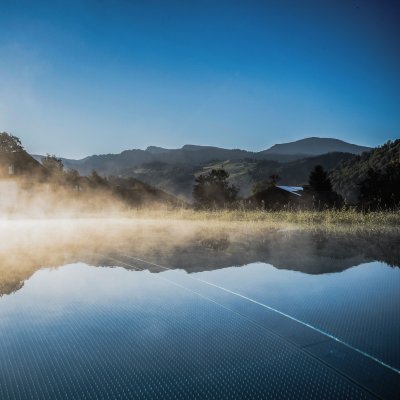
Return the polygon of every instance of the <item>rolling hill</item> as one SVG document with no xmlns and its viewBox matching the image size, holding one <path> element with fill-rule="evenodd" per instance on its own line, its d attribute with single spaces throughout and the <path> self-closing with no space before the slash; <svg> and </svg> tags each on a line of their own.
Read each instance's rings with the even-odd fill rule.
<svg viewBox="0 0 400 400">
<path fill-rule="evenodd" d="M 332 182 L 334 190 L 341 194 L 348 203 L 357 203 L 359 192 L 359 185 L 363 179 L 365 179 L 370 168 L 379 172 L 383 172 L 390 163 L 400 163 L 400 139 L 388 142 L 383 145 L 373 149 L 370 151 L 342 162 L 330 174 L 330 178 Z"/>
<path fill-rule="evenodd" d="M 289 143 L 275 145 L 265 151 L 255 152 L 238 149 L 227 149 L 216 147 L 187 144 L 179 149 L 169 149 L 150 145 L 146 150 L 137 149 L 124 151 L 119 154 L 93 155 L 80 160 L 62 159 L 66 169 L 76 169 L 81 175 L 88 175 L 95 169 L 101 176 L 115 176 L 127 178 L 134 178 L 172 194 L 186 201 L 190 200 L 195 177 L 210 169 L 224 167 L 229 173 L 231 182 L 240 188 L 239 196 L 246 197 L 251 193 L 251 188 L 255 182 L 267 180 L 271 174 L 278 174 L 281 178 L 280 183 L 291 185 L 301 185 L 307 183 L 309 174 L 313 167 L 318 164 L 322 165 L 326 170 L 333 170 L 341 161 L 347 161 L 369 149 L 369 148 L 348 143 L 336 139 L 312 137 Z M 34 156 L 39 161 L 42 156 Z"/>
<path fill-rule="evenodd" d="M 122 171 L 145 164 L 157 162 L 168 164 L 183 164 L 197 167 L 208 163 L 228 160 L 233 161 L 249 159 L 256 160 L 267 160 L 281 162 L 288 162 L 333 152 L 344 152 L 354 154 L 359 154 L 370 149 L 369 148 L 348 143 L 336 139 L 324 138 L 307 138 L 298 141 L 284 144 L 275 145 L 265 151 L 255 152 L 238 149 L 227 149 L 209 146 L 203 146 L 188 144 L 179 149 L 167 149 L 150 145 L 146 150 L 135 149 L 123 151 L 122 153 L 116 154 L 93 155 L 80 160 L 62 159 L 67 168 L 78 170 L 83 175 L 90 174 L 93 169 L 102 175 L 118 175 Z M 39 160 L 43 156 L 33 156 Z"/>
<path fill-rule="evenodd" d="M 281 178 L 280 182 L 294 186 L 306 184 L 310 173 L 314 166 L 318 164 L 323 166 L 327 170 L 331 170 L 337 166 L 340 162 L 352 159 L 354 155 L 347 153 L 327 153 L 329 154 L 306 158 L 285 163 L 280 163 L 276 161 L 250 159 L 217 161 L 196 166 L 185 164 L 171 164 L 160 162 L 147 163 L 121 171 L 120 174 L 124 177 L 135 177 L 135 178 L 173 194 L 184 200 L 190 200 L 193 186 L 195 182 L 195 177 L 212 169 L 217 169 L 223 167 L 230 175 L 229 181 L 240 188 L 239 196 L 246 197 L 251 194 L 251 189 L 254 183 L 267 180 L 271 174 L 278 174 Z"/>
</svg>

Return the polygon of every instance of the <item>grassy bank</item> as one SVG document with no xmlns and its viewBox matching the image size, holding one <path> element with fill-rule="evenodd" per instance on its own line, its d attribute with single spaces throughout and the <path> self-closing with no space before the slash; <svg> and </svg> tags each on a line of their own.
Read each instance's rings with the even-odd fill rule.
<svg viewBox="0 0 400 400">
<path fill-rule="evenodd" d="M 351 209 L 316 211 L 305 210 L 277 211 L 272 212 L 257 210 L 224 210 L 206 211 L 183 208 L 169 209 L 157 208 L 121 210 L 107 209 L 101 211 L 85 212 L 70 210 L 64 210 L 60 212 L 42 213 L 38 215 L 27 213 L 18 213 L 14 215 L 7 215 L 0 219 L 7 220 L 43 220 L 60 220 L 72 222 L 78 220 L 108 220 L 110 224 L 112 220 L 125 220 L 125 224 L 158 225 L 166 226 L 179 225 L 197 225 L 207 229 L 226 229 L 246 231 L 246 229 L 312 229 L 358 231 L 358 230 L 375 232 L 385 230 L 400 231 L 400 211 L 380 211 L 364 213 Z"/>
<path fill-rule="evenodd" d="M 227 210 L 207 211 L 198 211 L 187 209 L 179 209 L 177 210 L 135 210 L 128 213 L 128 217 L 135 218 L 164 219 L 203 222 L 207 224 L 223 223 L 258 224 L 267 226 L 284 227 L 319 228 L 336 228 L 340 227 L 354 229 L 378 229 L 385 228 L 400 229 L 400 211 L 383 211 L 363 213 L 353 209 L 341 210 L 311 211 L 278 211 L 274 212 L 260 211 Z"/>
</svg>

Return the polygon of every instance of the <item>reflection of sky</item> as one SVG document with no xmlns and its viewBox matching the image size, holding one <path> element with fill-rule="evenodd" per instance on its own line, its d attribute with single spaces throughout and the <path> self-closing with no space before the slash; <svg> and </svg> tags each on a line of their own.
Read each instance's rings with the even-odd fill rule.
<svg viewBox="0 0 400 400">
<path fill-rule="evenodd" d="M 258 264 L 192 274 L 179 270 L 151 273 L 147 271 L 129 271 L 121 267 L 111 268 L 93 267 L 81 264 L 37 271 L 18 292 L 0 298 L 0 393 L 13 393 L 17 380 L 23 396 L 39 389 L 74 397 L 82 384 L 93 398 L 128 396 L 132 388 L 151 390 L 143 398 L 174 398 L 178 394 L 188 399 L 196 389 L 202 397 L 221 398 L 222 393 L 233 399 L 241 390 L 257 398 L 268 393 L 271 398 L 286 390 L 288 381 L 296 398 L 336 398 L 330 394 L 340 387 L 340 397 L 359 398 L 360 392 L 339 376 L 260 325 L 257 319 L 260 315 L 249 309 L 246 316 L 234 311 L 239 301 L 245 307 L 245 301 L 229 294 L 223 306 L 212 298 L 212 289 L 196 278 L 213 283 L 266 303 L 346 338 L 355 339 L 356 344 L 375 352 L 374 342 L 386 340 L 381 357 L 387 357 L 388 346 L 398 346 L 392 339 L 398 330 L 398 324 L 388 324 L 387 318 L 398 314 L 398 301 L 390 308 L 399 285 L 399 271 L 377 263 L 370 263 L 335 274 L 309 275 L 298 272 L 276 269 L 270 265 Z M 353 330 L 360 328 L 360 321 L 353 317 L 356 312 L 369 318 L 365 320 L 373 329 L 379 322 L 381 335 L 377 336 L 374 330 L 361 329 L 367 339 L 362 341 Z M 387 307 L 383 320 L 378 312 Z M 392 362 L 396 356 L 396 347 L 392 347 Z M 14 378 L 5 371 L 16 371 Z M 64 398 L 44 395 L 43 398 Z M 78 387 L 70 384 L 78 381 Z"/>
<path fill-rule="evenodd" d="M 31 306 L 39 312 L 45 310 L 45 314 L 50 313 L 60 315 L 68 310 L 71 305 L 79 305 L 80 309 L 84 308 L 89 309 L 94 305 L 99 306 L 113 306 L 117 307 L 122 304 L 131 303 L 144 309 L 151 304 L 156 305 L 161 297 L 173 305 L 175 296 L 171 288 L 162 281 L 152 278 L 152 274 L 147 271 L 128 271 L 122 267 L 108 268 L 95 268 L 82 264 L 74 264 L 54 269 L 43 269 L 36 272 L 30 279 L 26 281 L 23 288 L 12 295 L 6 296 L 1 300 L 2 312 L 8 310 L 10 317 L 15 310 Z"/>
<path fill-rule="evenodd" d="M 311 275 L 289 270 L 279 270 L 269 265 L 260 263 L 249 265 L 243 268 L 233 268 L 203 272 L 194 276 L 251 298 L 257 301 L 277 309 L 327 332 L 379 358 L 385 359 L 392 365 L 400 366 L 400 270 L 378 262 L 373 262 L 348 269 L 339 273 Z"/>
<path fill-rule="evenodd" d="M 274 308 L 323 330 L 394 365 L 399 365 L 400 331 L 399 319 L 400 281 L 399 269 L 374 262 L 349 269 L 339 273 L 312 275 L 290 270 L 280 270 L 266 264 L 257 263 L 238 268 L 234 267 L 188 275 L 182 270 L 172 270 L 159 273 L 151 273 L 147 271 L 128 271 L 123 268 L 95 268 L 80 264 L 69 265 L 61 268 L 39 270 L 27 281 L 21 290 L 0 300 L 2 323 L 13 324 L 17 315 L 23 318 L 25 314 L 37 314 L 41 324 L 47 320 L 51 323 L 52 318 L 58 319 L 71 313 L 95 313 L 97 309 L 103 307 L 109 310 L 131 307 L 132 312 L 156 319 L 159 306 L 167 304 L 175 313 L 184 312 L 181 307 L 183 302 L 190 304 L 194 292 L 186 291 L 183 287 L 207 289 L 206 284 L 195 280 L 198 278 L 238 293 Z M 231 301 L 239 301 L 233 294 Z"/>
</svg>

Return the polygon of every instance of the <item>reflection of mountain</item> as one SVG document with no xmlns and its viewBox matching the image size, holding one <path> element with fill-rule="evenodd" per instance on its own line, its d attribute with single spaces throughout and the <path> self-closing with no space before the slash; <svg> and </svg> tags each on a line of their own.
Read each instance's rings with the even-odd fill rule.
<svg viewBox="0 0 400 400">
<path fill-rule="evenodd" d="M 240 266 L 256 262 L 268 263 L 280 269 L 289 269 L 311 274 L 339 272 L 356 265 L 376 260 L 400 267 L 400 251 L 396 245 L 398 241 L 398 234 L 377 235 L 337 234 L 329 234 L 320 232 L 263 230 L 242 228 L 242 232 L 225 231 L 223 227 L 210 229 L 206 224 L 158 222 L 103 222 L 91 221 L 70 223 L 62 229 L 58 221 L 40 228 L 34 225 L 22 227 L 18 225 L 8 231 L 7 240 L 0 246 L 0 294 L 8 294 L 20 289 L 24 281 L 40 268 L 52 266 L 56 267 L 71 263 L 82 262 L 96 266 L 125 266 L 124 262 L 155 272 L 161 272 L 161 268 L 155 267 L 129 259 L 126 255 L 142 259 L 173 269 L 183 269 L 189 273 L 235 266 Z"/>
</svg>

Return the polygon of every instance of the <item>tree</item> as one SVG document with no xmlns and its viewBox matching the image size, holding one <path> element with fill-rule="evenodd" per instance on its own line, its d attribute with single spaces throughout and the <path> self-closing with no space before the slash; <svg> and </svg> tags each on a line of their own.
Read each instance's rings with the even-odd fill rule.
<svg viewBox="0 0 400 400">
<path fill-rule="evenodd" d="M 389 164 L 383 172 L 375 169 L 370 168 L 365 179 L 360 184 L 360 197 L 359 195 L 360 205 L 364 208 L 374 210 L 382 208 L 395 208 L 400 206 L 400 162 L 396 161 Z"/>
<path fill-rule="evenodd" d="M 229 184 L 228 179 L 230 174 L 223 169 L 213 169 L 206 174 L 202 174 L 195 179 L 195 184 L 193 188 L 193 196 L 196 206 L 203 208 L 223 207 L 231 203 L 235 200 L 239 190 L 233 185 Z"/>
<path fill-rule="evenodd" d="M 312 204 L 315 209 L 321 210 L 327 208 L 339 208 L 343 207 L 344 203 L 343 198 L 337 193 L 332 189 L 332 185 L 327 173 L 321 165 L 317 165 L 311 173 L 309 180 L 309 184 L 311 188 L 312 200 Z"/>
<path fill-rule="evenodd" d="M 92 170 L 91 175 L 87 178 L 89 178 L 90 184 L 93 188 L 102 187 L 108 186 L 107 185 L 107 180 L 99 175 L 96 170 Z"/>
<path fill-rule="evenodd" d="M 253 195 L 263 191 L 272 187 L 275 187 L 280 179 L 279 175 L 275 174 L 271 174 L 273 175 L 270 175 L 269 180 L 265 182 L 256 182 L 252 187 L 252 191 Z"/>
<path fill-rule="evenodd" d="M 321 165 L 316 165 L 310 175 L 309 180 L 309 184 L 313 190 L 318 191 L 316 192 L 324 191 L 331 192 L 332 190 L 332 185 L 327 173 L 323 168 Z"/>
<path fill-rule="evenodd" d="M 23 151 L 23 147 L 19 138 L 6 132 L 1 132 L 0 135 L 0 153 L 16 153 L 21 152 Z"/>
<path fill-rule="evenodd" d="M 47 154 L 41 161 L 43 166 L 47 171 L 47 172 L 51 177 L 55 178 L 59 178 L 63 175 L 64 167 L 62 160 L 54 155 Z"/>
<path fill-rule="evenodd" d="M 71 186 L 76 189 L 79 189 L 79 185 L 81 178 L 79 173 L 76 169 L 72 169 L 65 172 L 65 179 L 67 183 Z"/>
</svg>

